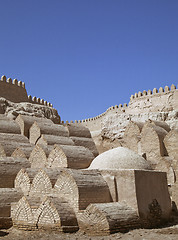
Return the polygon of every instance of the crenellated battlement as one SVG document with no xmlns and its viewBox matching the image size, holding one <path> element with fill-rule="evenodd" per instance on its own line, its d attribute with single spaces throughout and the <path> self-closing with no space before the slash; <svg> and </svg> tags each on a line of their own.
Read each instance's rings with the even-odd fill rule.
<svg viewBox="0 0 178 240">
<path fill-rule="evenodd" d="M 43 99 L 37 98 L 36 96 L 32 97 L 31 95 L 28 95 L 28 100 L 30 103 L 44 105 L 49 107 L 53 107 L 53 105 L 52 104 L 48 102 Z"/>
<path fill-rule="evenodd" d="M 53 107 L 54 106 L 50 103 L 42 99 L 35 97 L 30 96 L 32 95 L 27 95 L 27 92 L 25 87 L 25 83 L 16 79 L 12 80 L 11 78 L 7 78 L 5 77 L 7 76 L 3 75 L 0 80 L 0 97 L 4 97 L 6 99 L 11 101 L 15 103 L 25 102 L 29 102 L 30 103 L 44 105 L 49 107 Z"/>
<path fill-rule="evenodd" d="M 169 89 L 169 86 L 161 87 L 158 89 L 154 88 L 153 90 L 144 91 L 142 92 L 140 91 L 134 95 L 131 95 L 129 104 L 127 105 L 126 103 L 113 106 L 109 107 L 105 112 L 95 117 L 81 120 L 75 120 L 74 122 L 77 123 L 81 124 L 81 123 L 88 127 L 92 129 L 94 129 L 101 125 L 103 117 L 107 115 L 108 116 L 113 113 L 117 113 L 120 114 L 125 113 L 129 114 L 147 112 L 168 111 L 178 108 L 178 90 L 174 84 L 173 83 Z M 61 123 L 65 124 L 69 123 L 69 121 L 64 122 L 64 121 Z M 71 124 L 73 121 L 70 121 Z"/>
<path fill-rule="evenodd" d="M 0 96 L 6 98 L 6 99 L 16 103 L 20 102 L 24 102 L 28 101 L 28 98 L 27 93 L 25 87 L 25 83 L 16 79 L 13 80 L 10 78 L 7 79 L 6 76 L 3 75 L 0 80 Z"/>
<path fill-rule="evenodd" d="M 176 90 L 176 87 L 173 83 L 169 89 L 169 86 L 165 86 L 164 88 L 162 87 L 159 88 L 159 90 L 155 88 L 154 88 L 152 92 L 151 90 L 145 91 L 145 90 L 142 92 L 138 91 L 140 92 L 133 94 L 135 95 L 131 95 L 130 100 L 131 101 L 135 100 L 139 98 L 147 96 L 156 95 L 160 96 L 160 94 L 166 94 L 168 93 Z"/>
<path fill-rule="evenodd" d="M 21 81 L 19 81 L 16 79 L 12 80 L 11 78 L 6 79 L 6 76 L 4 75 L 2 76 L 0 81 L 5 83 L 12 84 L 17 85 L 15 86 L 21 87 L 25 89 L 25 83 Z"/>
<path fill-rule="evenodd" d="M 126 108 L 128 107 L 127 103 L 122 104 L 124 105 L 121 104 L 109 107 L 105 112 L 95 117 L 81 120 L 74 120 L 76 121 L 71 120 L 70 123 L 86 123 L 94 121 L 99 120 L 108 113 L 114 110 L 114 111 L 117 110 L 121 112 L 125 112 Z M 65 121 L 60 122 L 63 124 L 65 124 L 69 123 L 69 121 L 63 122 Z"/>
</svg>

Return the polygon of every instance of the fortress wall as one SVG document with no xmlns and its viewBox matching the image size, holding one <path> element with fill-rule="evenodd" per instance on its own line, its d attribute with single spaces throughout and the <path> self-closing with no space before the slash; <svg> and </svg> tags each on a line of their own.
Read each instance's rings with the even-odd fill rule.
<svg viewBox="0 0 178 240">
<path fill-rule="evenodd" d="M 36 96 L 32 97 L 31 95 L 28 95 L 28 102 L 34 104 L 44 105 L 49 107 L 53 107 L 53 105 L 52 104 L 48 102 L 43 99 L 37 98 Z"/>
<path fill-rule="evenodd" d="M 9 78 L 6 81 L 6 76 L 2 76 L 0 82 L 0 96 L 6 98 L 6 99 L 16 103 L 23 102 L 28 102 L 28 98 L 27 93 L 25 87 L 25 83 L 17 80 L 18 79 L 11 80 L 13 79 Z"/>
<path fill-rule="evenodd" d="M 102 127 L 102 123 L 105 118 L 117 113 L 120 114 L 124 113 L 129 114 L 139 114 L 145 112 L 143 113 L 156 112 L 168 112 L 178 108 L 178 90 L 174 84 L 172 84 L 170 88 L 167 86 L 164 87 L 164 90 L 161 86 L 158 91 L 155 87 L 152 92 L 151 90 L 136 93 L 130 97 L 130 101 L 127 106 L 127 104 L 126 103 L 113 106 L 109 107 L 105 112 L 95 117 L 81 120 L 74 120 L 75 123 L 84 125 L 84 126 L 89 128 L 90 131 L 101 131 Z M 67 122 L 62 121 L 62 124 L 68 124 L 70 122 L 69 121 L 65 121 Z M 70 121 L 71 123 L 73 123 L 73 121 Z"/>
<path fill-rule="evenodd" d="M 122 106 L 122 104 L 109 107 L 105 112 L 95 117 L 81 120 L 70 121 L 70 124 L 71 123 L 75 123 L 80 125 L 81 124 L 86 127 L 89 128 L 90 131 L 94 131 L 101 130 L 102 125 L 102 121 L 105 116 L 115 113 L 122 113 L 126 111 L 127 105 L 125 102 Z M 61 124 L 66 125 L 69 123 L 69 121 L 63 122 L 65 121 L 61 121 Z"/>
<path fill-rule="evenodd" d="M 25 83 L 16 79 L 12 80 L 11 78 L 6 79 L 6 76 L 3 75 L 0 80 L 0 96 L 12 102 L 17 103 L 24 102 L 28 102 L 30 103 L 44 105 L 49 107 L 53 107 L 54 106 L 50 103 L 41 99 L 36 97 L 32 97 L 30 94 L 28 97 L 25 87 Z"/>
<path fill-rule="evenodd" d="M 176 86 L 172 84 L 170 90 L 168 86 L 167 86 L 163 89 L 161 86 L 158 91 L 155 87 L 153 91 L 149 90 L 147 91 L 143 91 L 143 93 L 139 92 L 134 95 L 131 96 L 129 106 L 127 112 L 132 114 L 133 113 L 142 113 L 144 109 L 145 114 L 147 112 L 168 112 L 178 108 L 178 89 L 176 89 Z"/>
</svg>

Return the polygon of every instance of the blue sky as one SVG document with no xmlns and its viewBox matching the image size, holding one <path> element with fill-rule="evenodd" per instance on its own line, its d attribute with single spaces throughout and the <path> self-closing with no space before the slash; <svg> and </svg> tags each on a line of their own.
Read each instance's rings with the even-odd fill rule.
<svg viewBox="0 0 178 240">
<path fill-rule="evenodd" d="M 167 85 L 178 84 L 178 0 L 29 0 L 0 0 L 0 70 L 0 74 L 20 80 L 25 82 L 28 94 L 42 98 L 52 103 L 63 120 L 78 120 L 93 117 L 105 111 L 108 107 L 129 102 L 130 95 L 136 92 L 156 88 Z"/>
</svg>

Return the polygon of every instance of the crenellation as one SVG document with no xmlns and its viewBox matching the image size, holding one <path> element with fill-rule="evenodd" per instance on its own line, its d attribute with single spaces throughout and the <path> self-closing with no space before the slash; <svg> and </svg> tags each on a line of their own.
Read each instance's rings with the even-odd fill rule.
<svg viewBox="0 0 178 240">
<path fill-rule="evenodd" d="M 22 88 L 26 89 L 25 88 L 25 84 L 26 83 L 22 82 Z"/>
<path fill-rule="evenodd" d="M 171 91 L 177 90 L 176 89 L 176 87 L 173 83 L 171 86 Z"/>
<path fill-rule="evenodd" d="M 0 80 L 0 95 L 8 100 L 9 100 L 16 103 L 23 102 L 28 102 L 32 103 L 45 105 L 49 107 L 53 107 L 51 103 L 44 102 L 44 100 L 40 100 L 40 98 L 34 99 L 37 97 L 33 97 L 33 99 L 30 94 L 28 97 L 25 87 L 25 83 L 16 79 L 12 80 L 13 79 L 9 78 L 6 80 L 6 76 L 4 75 L 3 75 Z"/>
<path fill-rule="evenodd" d="M 130 100 L 131 101 L 135 98 L 134 95 L 131 95 Z"/>
<path fill-rule="evenodd" d="M 7 79 L 7 83 L 12 84 L 12 80 L 13 79 L 9 78 Z"/>
<path fill-rule="evenodd" d="M 147 93 L 147 95 L 152 95 L 152 91 L 150 90 L 148 90 Z"/>
<path fill-rule="evenodd" d="M 167 86 L 165 86 L 164 90 L 161 86 L 159 89 L 159 94 L 158 91 L 155 87 L 153 90 L 154 91 L 149 90 L 147 91 L 145 90 L 142 92 L 135 93 L 135 95 L 131 95 L 130 99 L 130 103 L 128 104 L 124 103 L 123 105 L 121 104 L 109 107 L 104 113 L 98 115 L 98 116 L 82 120 L 81 119 L 81 123 L 85 123 L 86 126 L 89 126 L 93 124 L 93 122 L 97 120 L 102 121 L 104 116 L 109 112 L 113 110 L 119 109 L 120 110 L 123 112 L 125 112 L 129 111 L 132 106 L 130 108 L 130 104 L 131 105 L 137 101 L 141 99 L 143 99 L 143 101 L 149 102 L 151 97 L 159 97 L 170 92 L 169 87 Z M 172 85 L 171 88 L 172 89 L 171 91 L 175 91 L 176 89 L 175 85 Z M 80 123 L 80 121 L 77 122 Z M 157 96 L 154 96 L 155 95 Z M 145 98 L 146 97 L 148 98 Z"/>
<path fill-rule="evenodd" d="M 163 87 L 160 87 L 159 89 L 159 93 L 163 93 L 164 91 Z"/>
<path fill-rule="evenodd" d="M 37 99 L 35 95 L 32 99 L 32 100 L 35 104 L 37 101 Z"/>
<path fill-rule="evenodd" d="M 28 98 L 29 102 L 32 102 L 32 96 L 30 95 L 28 95 Z"/>
<path fill-rule="evenodd" d="M 164 91 L 165 92 L 169 92 L 170 90 L 171 89 L 167 86 L 165 86 Z"/>
<path fill-rule="evenodd" d="M 18 81 L 18 86 L 21 87 L 22 87 L 22 81 Z"/>
<path fill-rule="evenodd" d="M 1 78 L 2 83 L 3 82 L 6 82 L 6 76 L 4 74 Z"/>
<path fill-rule="evenodd" d="M 126 107 L 126 103 L 123 107 L 120 103 L 118 107 L 118 111 L 117 113 L 117 108 L 113 106 L 109 107 L 105 112 L 97 116 L 90 119 L 90 121 L 82 121 L 83 124 L 88 127 L 92 130 L 97 130 L 97 128 L 101 128 L 103 123 L 103 122 L 107 121 L 107 117 L 111 117 L 107 114 L 131 114 L 138 111 L 138 113 L 153 111 L 159 111 L 163 108 L 165 112 L 165 105 L 167 106 L 166 108 L 169 112 L 171 108 L 172 109 L 175 109 L 176 106 L 178 106 L 176 98 L 178 92 L 175 88 L 175 84 L 172 88 L 174 90 L 169 90 L 169 88 L 167 85 L 164 90 L 163 88 L 159 88 L 159 92 L 155 87 L 152 92 L 151 90 L 136 93 L 130 97 L 130 101 Z M 173 95 L 173 101 L 171 101 L 172 97 L 170 99 L 169 97 L 172 93 Z"/>
<path fill-rule="evenodd" d="M 176 91 L 176 87 L 173 83 L 171 86 L 171 88 L 170 88 L 167 86 L 163 87 L 165 88 L 161 87 L 160 86 L 159 91 L 155 88 L 152 90 L 154 91 L 148 90 L 146 93 L 145 89 L 141 95 L 141 92 L 137 93 L 139 94 L 135 93 L 135 95 L 131 95 L 130 100 L 130 102 L 137 101 L 137 98 L 142 99 L 143 99 L 143 102 L 146 96 L 148 97 L 148 96 L 152 98 L 152 96 L 153 98 L 155 94 L 156 96 L 154 97 L 160 97 L 166 94 L 168 94 L 172 91 Z M 147 101 L 149 101 L 149 98 L 147 98 Z"/>
<path fill-rule="evenodd" d="M 142 92 L 139 91 L 138 93 L 138 97 L 141 97 L 142 96 Z"/>
<path fill-rule="evenodd" d="M 14 85 L 18 85 L 18 80 L 16 79 L 14 79 L 13 82 Z"/>
<path fill-rule="evenodd" d="M 158 91 L 155 87 L 153 90 L 153 94 L 157 94 L 158 92 Z"/>
<path fill-rule="evenodd" d="M 53 106 L 50 102 L 44 101 L 44 99 L 37 98 L 36 96 L 32 97 L 31 95 L 28 95 L 28 101 L 31 103 L 43 105 L 50 107 L 54 107 Z"/>
<path fill-rule="evenodd" d="M 142 94 L 144 96 L 148 95 L 147 94 L 146 90 L 144 90 Z"/>
</svg>

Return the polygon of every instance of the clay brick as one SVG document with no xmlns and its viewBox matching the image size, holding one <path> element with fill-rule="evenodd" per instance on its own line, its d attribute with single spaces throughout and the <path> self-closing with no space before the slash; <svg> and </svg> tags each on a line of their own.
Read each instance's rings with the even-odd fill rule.
<svg viewBox="0 0 178 240">
<path fill-rule="evenodd" d="M 65 126 L 67 127 L 69 132 L 69 136 L 80 137 L 91 138 L 91 134 L 88 128 L 84 126 L 76 124 L 70 123 L 69 123 Z"/>
<path fill-rule="evenodd" d="M 4 228 L 8 228 L 12 226 L 11 211 L 11 203 L 18 201 L 23 195 L 22 192 L 20 192 L 13 188 L 0 188 L 0 227 L 4 229 Z"/>
<path fill-rule="evenodd" d="M 19 172 L 21 168 L 26 168 L 30 167 L 30 162 L 26 159 L 19 158 L 21 159 L 10 157 L 1 157 L 0 160 L 0 188 L 13 188 L 14 186 L 14 181 L 18 172 Z"/>
<path fill-rule="evenodd" d="M 32 151 L 30 155 L 29 160 L 31 164 L 31 167 L 34 168 L 42 168 L 46 167 L 47 161 L 47 157 L 48 159 L 49 154 L 53 147 L 51 146 L 45 147 L 47 146 L 42 146 L 36 145 L 34 149 Z"/>
<path fill-rule="evenodd" d="M 84 231 L 88 234 L 95 235 L 105 235 L 117 232 L 123 232 L 127 231 L 131 229 L 138 228 L 141 226 L 139 217 L 136 210 L 127 205 L 123 203 L 120 203 L 117 202 L 113 203 L 106 203 L 90 204 L 86 209 L 79 219 L 79 223 L 80 229 Z"/>
<path fill-rule="evenodd" d="M 60 145 L 74 145 L 74 143 L 72 139 L 68 137 L 58 136 L 50 135 L 42 134 L 42 135 L 38 141 L 37 140 L 37 144 L 46 146 L 49 145 L 59 144 Z"/>
<path fill-rule="evenodd" d="M 60 145 L 55 144 L 49 155 L 47 162 L 47 167 L 53 167 L 51 168 L 60 167 L 69 168 L 80 169 L 89 167 L 89 166 L 91 162 L 94 158 L 94 156 L 90 150 L 82 146 L 78 146 Z"/>
<path fill-rule="evenodd" d="M 138 153 L 139 153 L 139 143 L 141 139 L 141 131 L 143 127 L 144 123 L 140 122 L 136 122 L 130 121 L 125 130 L 124 136 L 123 138 L 124 142 L 124 146 L 125 146 L 130 149 Z"/>
<path fill-rule="evenodd" d="M 5 120 L 0 119 L 0 133 L 9 133 L 14 134 L 18 134 L 22 133 L 20 132 L 20 128 L 16 122 L 12 120 L 7 119 Z"/>
<path fill-rule="evenodd" d="M 58 178 L 54 188 L 56 190 L 58 197 L 62 197 L 63 198 L 70 203 L 71 206 L 78 212 L 79 210 L 83 210 L 91 203 L 104 203 L 109 202 L 111 201 L 111 197 L 108 186 L 100 173 L 96 170 L 63 170 L 63 171 Z"/>
<path fill-rule="evenodd" d="M 29 195 L 31 188 L 31 186 L 33 179 L 37 173 L 38 171 L 38 169 L 25 168 L 27 169 L 22 168 L 17 174 L 15 179 L 14 182 L 14 187 L 19 190 L 23 192 L 24 195 Z"/>
<path fill-rule="evenodd" d="M 163 142 L 164 138 L 167 134 L 168 132 L 163 128 L 155 125 L 155 123 L 151 121 L 147 121 L 149 122 L 145 123 L 141 133 L 141 149 L 142 153 L 146 153 L 146 157 L 153 165 L 157 164 L 162 156 L 166 156 L 167 154 L 167 152 L 165 146 Z"/>
<path fill-rule="evenodd" d="M 59 169 L 40 169 L 42 170 L 38 170 L 38 171 L 34 177 L 32 183 L 31 187 L 30 194 L 42 194 L 40 195 L 52 194 L 52 189 L 54 186 L 58 178 L 61 173 L 61 170 Z"/>
<path fill-rule="evenodd" d="M 1 133 L 0 134 L 0 156 L 11 156 L 16 149 L 17 148 L 21 147 L 23 149 L 28 148 L 33 146 L 31 145 L 26 137 L 19 134 Z"/>
<path fill-rule="evenodd" d="M 42 136 L 40 135 L 44 134 L 58 136 L 68 137 L 69 135 L 67 128 L 62 125 L 54 124 L 55 123 L 51 124 L 47 123 L 34 122 L 30 129 L 30 143 L 36 144 L 37 140 Z"/>
<path fill-rule="evenodd" d="M 38 122 L 42 123 L 46 123 L 53 124 L 53 123 L 50 119 L 35 117 L 36 116 L 31 116 L 23 115 L 19 114 L 15 121 L 19 125 L 20 129 L 22 135 L 24 135 L 29 138 L 29 130 L 31 126 L 32 126 L 35 121 Z"/>
<path fill-rule="evenodd" d="M 89 149 L 92 153 L 93 153 L 94 157 L 98 156 L 98 154 L 99 154 L 95 144 L 92 138 L 80 137 L 70 137 L 76 146 L 82 146 Z"/>
</svg>

